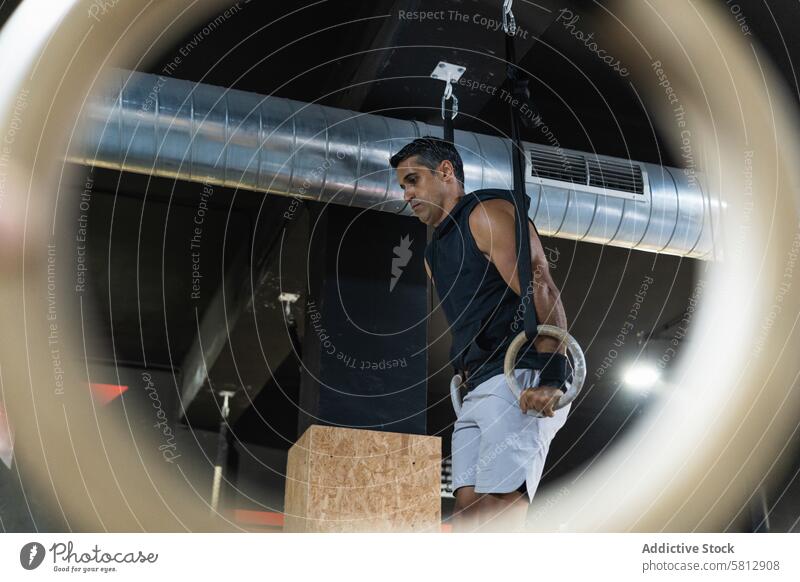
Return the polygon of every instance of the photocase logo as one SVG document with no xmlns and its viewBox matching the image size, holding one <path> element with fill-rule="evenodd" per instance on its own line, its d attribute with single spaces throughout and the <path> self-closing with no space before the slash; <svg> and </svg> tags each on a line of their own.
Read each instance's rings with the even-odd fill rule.
<svg viewBox="0 0 800 582">
<path fill-rule="evenodd" d="M 412 254 L 410 248 L 413 241 L 409 239 L 409 235 L 402 237 L 399 245 L 393 248 L 394 256 L 392 260 L 392 267 L 391 271 L 392 275 L 389 287 L 391 293 L 403 272 L 402 268 L 408 264 Z"/>
<path fill-rule="evenodd" d="M 32 570 L 38 567 L 43 561 L 45 557 L 45 549 L 43 545 L 37 542 L 30 542 L 23 546 L 20 552 L 20 562 L 23 568 L 27 570 Z"/>
</svg>

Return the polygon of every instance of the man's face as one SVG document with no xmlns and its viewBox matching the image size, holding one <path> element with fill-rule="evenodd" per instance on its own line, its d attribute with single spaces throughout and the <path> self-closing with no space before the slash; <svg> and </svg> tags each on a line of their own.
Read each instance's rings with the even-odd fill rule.
<svg viewBox="0 0 800 582">
<path fill-rule="evenodd" d="M 435 224 L 439 222 L 443 213 L 443 204 L 448 186 L 445 173 L 438 170 L 432 170 L 419 161 L 419 156 L 412 156 L 399 163 L 396 169 L 398 181 L 404 191 L 404 198 L 410 205 L 416 217 L 426 224 Z M 442 162 L 440 167 L 446 163 Z"/>
</svg>

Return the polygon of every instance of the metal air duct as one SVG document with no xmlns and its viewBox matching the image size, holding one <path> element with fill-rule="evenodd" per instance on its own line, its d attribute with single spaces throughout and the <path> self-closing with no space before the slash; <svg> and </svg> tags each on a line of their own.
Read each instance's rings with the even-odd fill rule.
<svg viewBox="0 0 800 582">
<path fill-rule="evenodd" d="M 388 158 L 410 140 L 425 135 L 441 135 L 441 128 L 432 125 L 355 112 L 127 70 L 112 69 L 82 110 L 80 136 L 72 142 L 67 160 L 77 163 L 392 212 L 414 216 L 403 199 Z M 531 199 L 530 215 L 542 235 L 702 259 L 717 258 L 715 239 L 720 203 L 701 187 L 701 176 L 685 170 L 547 146 L 526 143 L 527 192 Z M 463 159 L 467 192 L 481 188 L 511 188 L 511 140 L 471 132 L 455 131 L 456 142 Z"/>
</svg>

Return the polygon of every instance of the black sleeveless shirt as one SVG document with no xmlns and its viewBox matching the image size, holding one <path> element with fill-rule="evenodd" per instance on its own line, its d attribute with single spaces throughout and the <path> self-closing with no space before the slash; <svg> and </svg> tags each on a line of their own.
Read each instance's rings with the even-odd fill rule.
<svg viewBox="0 0 800 582">
<path fill-rule="evenodd" d="M 449 324 L 452 337 L 450 360 L 456 372 L 467 371 L 466 389 L 470 390 L 491 377 L 502 373 L 506 349 L 514 337 L 524 329 L 523 311 L 520 297 L 509 287 L 496 268 L 479 250 L 469 228 L 469 215 L 478 203 L 490 199 L 501 198 L 513 203 L 511 190 L 485 189 L 465 194 L 435 229 L 431 240 L 425 248 L 425 256 L 440 299 L 440 303 Z M 515 368 L 540 369 L 547 359 L 531 345 L 521 351 Z"/>
</svg>

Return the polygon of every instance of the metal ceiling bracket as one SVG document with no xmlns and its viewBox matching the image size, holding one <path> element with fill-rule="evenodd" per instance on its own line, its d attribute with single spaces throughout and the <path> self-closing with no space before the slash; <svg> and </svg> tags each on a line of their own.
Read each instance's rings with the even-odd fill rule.
<svg viewBox="0 0 800 582">
<path fill-rule="evenodd" d="M 453 102 L 451 119 L 455 119 L 458 113 L 458 98 L 453 94 L 452 87 L 452 83 L 457 82 L 466 70 L 465 66 L 455 65 L 441 60 L 434 69 L 430 76 L 435 79 L 445 81 L 445 88 L 441 103 L 441 110 L 442 118 L 445 119 L 445 102 L 451 98 Z"/>
<path fill-rule="evenodd" d="M 457 65 L 445 62 L 446 61 L 440 61 L 434 69 L 430 76 L 435 79 L 450 83 L 457 82 L 466 70 L 464 66 Z"/>
</svg>

